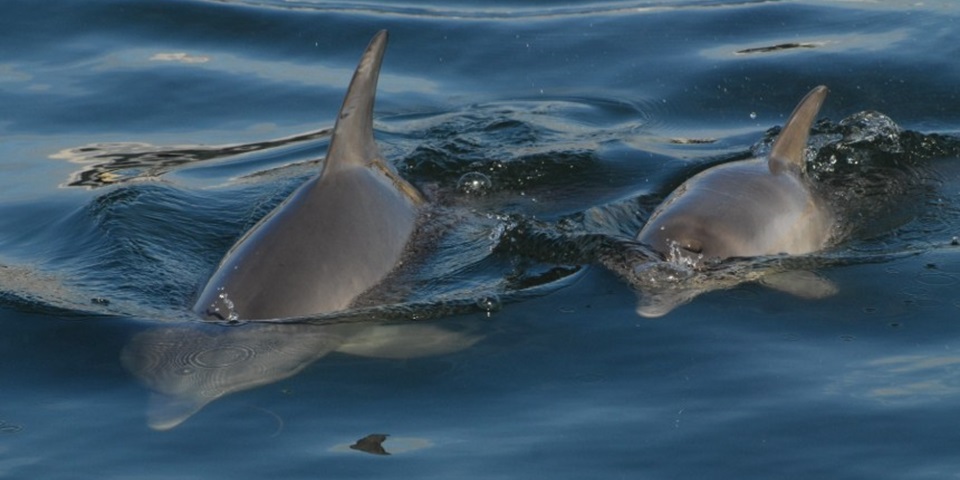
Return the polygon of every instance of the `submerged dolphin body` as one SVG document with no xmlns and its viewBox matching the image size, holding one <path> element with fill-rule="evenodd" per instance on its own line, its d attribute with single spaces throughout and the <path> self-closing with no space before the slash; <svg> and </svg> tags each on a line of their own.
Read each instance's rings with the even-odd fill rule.
<svg viewBox="0 0 960 480">
<path fill-rule="evenodd" d="M 836 218 L 828 205 L 812 188 L 805 171 L 805 149 L 811 127 L 828 92 L 826 87 L 818 86 L 806 95 L 796 108 L 773 144 L 767 157 L 731 162 L 710 168 L 684 182 L 655 210 L 636 238 L 671 262 L 694 269 L 732 257 L 753 257 L 784 254 L 798 255 L 819 251 L 831 242 Z M 660 292 L 638 307 L 638 314 L 649 317 L 661 316 L 696 295 L 712 288 L 703 284 L 685 288 L 677 288 L 671 293 Z M 800 275 L 793 283 L 801 289 L 812 286 L 811 291 L 821 288 L 811 277 Z M 789 290 L 790 285 L 779 285 Z"/>
<path fill-rule="evenodd" d="M 154 328 L 138 333 L 123 348 L 120 359 L 123 366 L 151 390 L 147 419 L 150 428 L 166 431 L 177 426 L 214 400 L 230 394 L 277 382 L 295 375 L 312 363 L 332 352 L 373 358 L 404 359 L 448 354 L 468 348 L 484 337 L 464 330 L 452 330 L 435 325 L 419 323 L 396 323 L 388 324 L 366 323 L 323 325 L 275 323 L 252 323 L 229 327 L 201 322 L 191 322 L 187 324 Z"/>
<path fill-rule="evenodd" d="M 415 188 L 397 175 L 382 158 L 373 137 L 372 117 L 378 76 L 387 41 L 387 31 L 381 31 L 372 40 L 364 53 L 354 74 L 336 122 L 322 171 L 304 184 L 242 237 L 226 255 L 198 298 L 193 310 L 203 317 L 232 320 L 270 319 L 325 313 L 346 309 L 359 296 L 378 284 L 400 263 L 407 244 L 415 229 L 423 198 Z"/>
</svg>

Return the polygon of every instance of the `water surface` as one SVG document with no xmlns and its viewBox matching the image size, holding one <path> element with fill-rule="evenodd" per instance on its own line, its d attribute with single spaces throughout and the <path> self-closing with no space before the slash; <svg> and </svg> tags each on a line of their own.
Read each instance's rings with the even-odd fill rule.
<svg viewBox="0 0 960 480">
<path fill-rule="evenodd" d="M 0 459 L 2 478 L 338 478 L 385 475 L 415 478 L 679 478 L 950 478 L 960 473 L 956 418 L 960 399 L 959 236 L 960 201 L 957 7 L 951 2 L 511 2 L 99 1 L 4 2 L 0 50 Z M 384 296 L 394 306 L 287 326 L 199 326 L 187 308 L 230 244 L 319 167 L 337 110 L 359 55 L 373 33 L 385 27 L 391 34 L 376 107 L 376 136 L 387 159 L 439 204 L 436 241 Z M 707 293 L 656 321 L 636 316 L 637 294 L 595 248 L 629 240 L 659 201 L 684 179 L 709 165 L 762 153 L 801 96 L 820 83 L 832 89 L 813 134 L 810 168 L 849 216 L 842 243 L 803 262 L 839 288 L 836 295 L 812 302 L 749 283 Z M 177 382 L 137 374 L 130 352 L 164 335 L 197 340 L 188 369 L 167 369 L 174 379 L 192 378 L 199 366 L 235 366 L 254 352 L 274 352 L 275 369 L 163 431 L 151 415 L 151 391 Z M 382 456 L 349 447 L 370 434 L 386 434 Z M 491 181 L 472 191 L 461 180 L 477 173 Z"/>
</svg>

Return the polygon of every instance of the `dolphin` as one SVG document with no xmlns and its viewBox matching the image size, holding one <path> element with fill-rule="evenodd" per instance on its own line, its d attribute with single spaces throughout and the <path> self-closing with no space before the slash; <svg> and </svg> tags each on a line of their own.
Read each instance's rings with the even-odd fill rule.
<svg viewBox="0 0 960 480">
<path fill-rule="evenodd" d="M 274 383 L 293 376 L 317 360 L 333 352 L 370 358 L 393 359 L 408 359 L 449 354 L 466 349 L 484 338 L 483 334 L 471 333 L 470 328 L 450 329 L 422 322 L 385 324 L 373 322 L 318 325 L 303 323 L 276 323 L 256 322 L 233 326 L 227 326 L 202 322 L 190 322 L 185 324 L 156 327 L 138 333 L 121 349 L 121 364 L 151 391 L 147 414 L 147 425 L 156 430 L 169 430 L 184 422 L 212 401 L 230 394 Z"/>
<path fill-rule="evenodd" d="M 804 97 L 788 119 L 767 156 L 732 162 L 712 167 L 685 181 L 656 208 L 635 238 L 639 241 L 670 262 L 696 271 L 730 258 L 809 254 L 821 250 L 833 241 L 836 217 L 827 202 L 814 190 L 805 168 L 805 151 L 810 129 L 828 92 L 826 86 L 817 86 Z M 663 315 L 679 304 L 708 289 L 701 284 L 664 295 L 638 307 L 639 315 L 651 317 Z M 810 276 L 796 275 L 794 279 L 769 282 L 790 291 L 790 283 L 802 289 L 810 287 L 810 296 L 819 296 L 830 291 Z M 727 287 L 731 279 L 724 279 Z"/>
<path fill-rule="evenodd" d="M 197 299 L 193 310 L 206 319 L 235 320 L 261 320 L 321 314 L 347 309 L 355 299 L 383 281 L 402 261 L 406 247 L 415 229 L 425 200 L 418 190 L 399 176 L 382 157 L 373 136 L 373 109 L 378 77 L 388 37 L 387 31 L 380 31 L 373 38 L 363 54 L 351 81 L 334 127 L 325 161 L 320 173 L 306 182 L 243 236 L 226 254 Z"/>
<path fill-rule="evenodd" d="M 335 350 L 343 340 L 337 333 L 324 328 L 306 324 L 280 324 L 254 323 L 233 327 L 196 322 L 190 324 L 153 328 L 137 334 L 124 346 L 120 357 L 122 365 L 145 385 L 151 392 L 147 414 L 147 424 L 155 430 L 168 430 L 180 424 L 212 401 L 229 394 L 273 383 L 294 375 L 319 358 Z"/>
</svg>

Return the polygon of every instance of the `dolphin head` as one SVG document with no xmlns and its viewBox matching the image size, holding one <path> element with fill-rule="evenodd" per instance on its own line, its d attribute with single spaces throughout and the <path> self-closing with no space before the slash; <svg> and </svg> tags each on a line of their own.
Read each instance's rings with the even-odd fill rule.
<svg viewBox="0 0 960 480">
<path fill-rule="evenodd" d="M 228 394 L 281 380 L 295 374 L 315 360 L 338 347 L 343 340 L 336 332 L 308 325 L 289 324 L 251 324 L 229 327 L 212 324 L 190 324 L 152 329 L 134 336 L 121 352 L 121 364 L 152 391 L 148 413 L 148 424 L 154 429 L 165 430 L 175 427 L 214 400 Z"/>
<path fill-rule="evenodd" d="M 656 209 L 636 238 L 661 254 L 665 259 L 696 266 L 706 261 L 718 261 L 733 257 L 750 257 L 766 255 L 807 253 L 821 249 L 829 239 L 832 216 L 824 203 L 809 186 L 804 167 L 804 152 L 810 128 L 827 92 L 826 86 L 814 89 L 800 102 L 765 158 L 756 158 L 719 165 L 706 170 L 684 182 Z"/>
<path fill-rule="evenodd" d="M 827 88 L 819 85 L 804 97 L 789 118 L 767 156 L 721 164 L 703 171 L 683 183 L 663 201 L 635 238 L 659 254 L 663 261 L 694 270 L 706 269 L 730 258 L 805 254 L 821 250 L 832 241 L 835 218 L 827 204 L 812 187 L 805 171 L 805 150 L 811 126 L 827 93 Z M 685 281 L 658 288 L 644 300 L 638 310 L 643 316 L 660 316 L 705 291 L 725 286 L 712 287 L 707 274 L 706 280 L 698 276 L 697 286 Z M 728 279 L 716 285 L 731 285 Z"/>
</svg>

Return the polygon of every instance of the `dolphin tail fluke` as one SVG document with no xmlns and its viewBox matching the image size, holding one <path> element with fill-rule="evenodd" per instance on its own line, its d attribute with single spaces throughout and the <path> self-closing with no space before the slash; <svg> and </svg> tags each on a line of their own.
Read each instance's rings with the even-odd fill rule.
<svg viewBox="0 0 960 480">
<path fill-rule="evenodd" d="M 778 172 L 786 169 L 803 172 L 805 164 L 804 152 L 812 125 L 828 92 L 828 88 L 821 85 L 810 91 L 801 101 L 790 116 L 772 147 L 769 156 L 769 164 L 771 171 Z"/>
<path fill-rule="evenodd" d="M 372 39 L 361 58 L 352 79 L 336 121 L 324 167 L 325 172 L 347 166 L 367 166 L 381 157 L 373 137 L 373 110 L 380 69 L 388 38 L 387 30 L 381 30 Z"/>
</svg>

